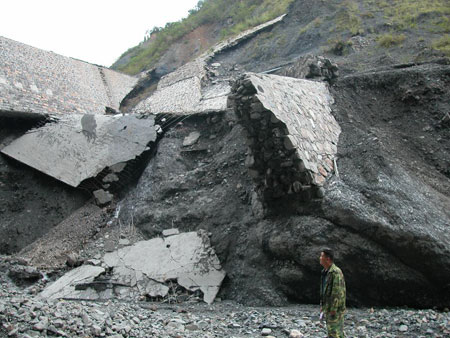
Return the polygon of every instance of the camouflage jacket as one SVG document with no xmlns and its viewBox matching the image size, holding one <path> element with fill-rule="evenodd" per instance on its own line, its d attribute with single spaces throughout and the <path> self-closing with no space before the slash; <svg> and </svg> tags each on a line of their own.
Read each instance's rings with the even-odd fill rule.
<svg viewBox="0 0 450 338">
<path fill-rule="evenodd" d="M 344 312 L 346 308 L 346 291 L 345 280 L 341 269 L 334 264 L 332 264 L 326 273 L 322 275 L 320 287 L 321 303 L 322 311 L 326 314 L 330 312 L 334 311 L 338 313 Z M 323 278 L 326 278 L 326 283 L 324 284 Z"/>
</svg>

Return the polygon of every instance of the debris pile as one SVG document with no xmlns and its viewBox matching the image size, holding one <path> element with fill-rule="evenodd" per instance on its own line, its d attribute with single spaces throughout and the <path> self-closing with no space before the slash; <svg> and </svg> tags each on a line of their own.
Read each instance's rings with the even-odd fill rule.
<svg viewBox="0 0 450 338">
<path fill-rule="evenodd" d="M 114 252 L 106 253 L 102 260 L 90 260 L 91 265 L 84 265 L 72 270 L 46 288 L 40 295 L 47 299 L 81 299 L 90 300 L 118 298 L 123 299 L 138 299 L 142 296 L 155 297 L 168 297 L 174 283 L 192 292 L 201 291 L 205 302 L 209 304 L 213 302 L 225 276 L 214 250 L 210 245 L 208 234 L 201 230 L 197 232 L 191 232 L 178 234 L 177 231 L 165 231 L 167 237 L 141 241 L 131 246 L 124 247 Z"/>
</svg>

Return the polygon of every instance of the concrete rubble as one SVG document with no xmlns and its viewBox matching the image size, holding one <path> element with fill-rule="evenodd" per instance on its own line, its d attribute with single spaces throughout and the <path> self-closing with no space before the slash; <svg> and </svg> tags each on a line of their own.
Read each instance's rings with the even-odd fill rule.
<svg viewBox="0 0 450 338">
<path fill-rule="evenodd" d="M 249 169 L 250 174 L 269 195 L 275 198 L 288 194 L 301 194 L 306 199 L 317 197 L 323 197 L 323 192 L 320 188 L 335 169 L 334 162 L 338 140 L 341 129 L 331 113 L 331 105 L 333 100 L 325 84 L 323 83 L 277 76 L 248 73 L 236 82 L 233 88 L 233 94 L 229 96 L 230 104 L 235 110 L 249 133 L 249 151 L 245 164 Z"/>
<path fill-rule="evenodd" d="M 171 290 L 171 282 L 175 281 L 180 286 L 192 292 L 200 290 L 203 294 L 203 300 L 209 304 L 213 302 L 225 276 L 214 250 L 210 245 L 208 234 L 204 231 L 181 233 L 177 233 L 176 229 L 168 229 L 165 233 L 166 237 L 137 242 L 131 246 L 126 246 L 116 251 L 105 254 L 99 266 L 84 265 L 71 271 L 46 288 L 40 295 L 44 298 L 51 299 L 67 298 L 72 299 L 92 299 L 129 298 L 136 299 L 141 296 L 160 297 L 167 297 Z"/>
<path fill-rule="evenodd" d="M 227 108 L 227 97 L 231 89 L 230 85 L 226 81 L 213 82 L 207 81 L 208 75 L 208 61 L 218 54 L 228 49 L 233 47 L 261 31 L 282 21 L 285 15 L 283 15 L 277 18 L 243 32 L 214 46 L 211 51 L 206 52 L 193 61 L 186 64 L 179 68 L 175 71 L 166 75 L 159 81 L 157 89 L 155 93 L 145 100 L 141 101 L 133 110 L 133 112 L 140 113 L 166 113 L 191 114 L 218 111 L 225 111 Z M 221 65 L 214 63 L 211 68 L 215 68 Z"/>
<path fill-rule="evenodd" d="M 39 128 L 31 130 L 2 149 L 2 153 L 30 166 L 71 186 L 76 187 L 84 180 L 95 177 L 106 168 L 111 167 L 112 173 L 117 173 L 117 168 L 123 168 L 124 163 L 133 159 L 140 155 L 147 149 L 150 142 L 155 142 L 157 137 L 153 117 L 149 116 L 144 118 L 139 116 L 121 115 L 109 116 L 84 114 L 72 114 L 53 118 L 50 122 Z M 111 176 L 105 180 L 114 181 L 115 177 Z"/>
</svg>

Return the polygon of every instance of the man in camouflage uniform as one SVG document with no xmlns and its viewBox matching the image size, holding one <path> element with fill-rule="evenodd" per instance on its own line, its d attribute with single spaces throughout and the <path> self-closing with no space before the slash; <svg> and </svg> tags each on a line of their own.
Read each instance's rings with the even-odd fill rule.
<svg viewBox="0 0 450 338">
<path fill-rule="evenodd" d="M 344 315 L 346 308 L 346 289 L 344 277 L 342 271 L 334 263 L 334 255 L 331 249 L 326 248 L 322 250 L 320 257 L 320 263 L 323 267 L 321 278 L 320 290 L 321 300 L 321 317 L 325 316 L 328 334 L 328 338 L 337 338 L 346 337 L 343 331 Z"/>
</svg>

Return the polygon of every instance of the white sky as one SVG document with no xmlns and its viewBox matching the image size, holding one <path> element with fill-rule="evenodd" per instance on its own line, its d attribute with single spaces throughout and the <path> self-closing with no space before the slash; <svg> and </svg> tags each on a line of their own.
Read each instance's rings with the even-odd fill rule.
<svg viewBox="0 0 450 338">
<path fill-rule="evenodd" d="M 120 57 L 123 52 L 136 45 L 143 40 L 146 30 L 155 26 L 162 27 L 168 22 L 176 21 L 188 15 L 188 11 L 196 6 L 198 0 L 92 0 L 0 0 L 0 35 L 32 46 L 99 65 L 109 66 Z"/>
</svg>

